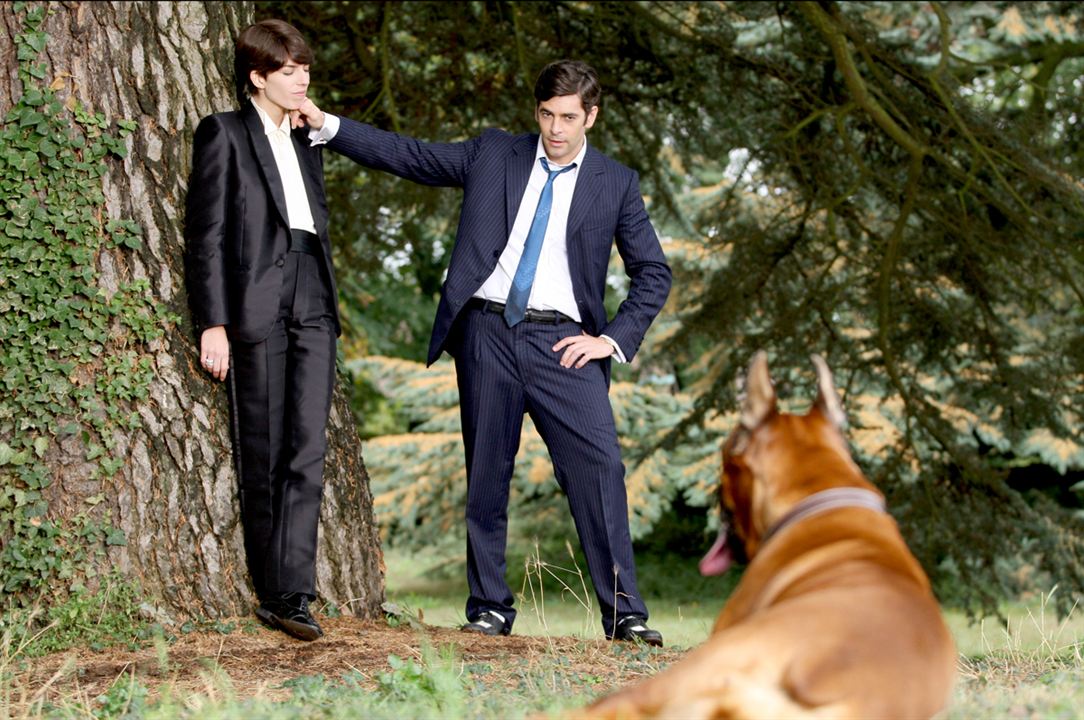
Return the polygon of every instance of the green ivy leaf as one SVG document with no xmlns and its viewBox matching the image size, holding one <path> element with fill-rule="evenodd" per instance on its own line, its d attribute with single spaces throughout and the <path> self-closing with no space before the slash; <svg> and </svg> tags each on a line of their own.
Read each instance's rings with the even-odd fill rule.
<svg viewBox="0 0 1084 720">
<path fill-rule="evenodd" d="M 28 33 L 23 37 L 31 49 L 38 53 L 42 52 L 45 49 L 48 37 L 46 33 L 42 32 L 35 32 L 31 33 Z"/>
<path fill-rule="evenodd" d="M 22 100 L 27 105 L 33 107 L 42 106 L 45 102 L 45 97 L 41 90 L 34 88 L 30 88 L 24 95 Z"/>
<path fill-rule="evenodd" d="M 42 114 L 25 106 L 22 113 L 18 114 L 18 127 L 27 128 L 32 125 L 36 125 L 41 122 L 44 118 Z"/>
<path fill-rule="evenodd" d="M 98 269 L 99 252 L 111 247 L 142 248 L 140 225 L 126 218 L 112 222 L 107 232 L 102 217 L 105 200 L 100 181 L 113 157 L 127 154 L 125 138 L 139 127 L 133 120 L 120 119 L 112 129 L 104 114 L 79 105 L 67 107 L 44 84 L 48 65 L 38 60 L 50 41 L 42 28 L 47 4 L 13 3 L 14 13 L 23 14 L 23 32 L 14 37 L 22 95 L 13 98 L 0 126 L 0 341 L 0 429 L 6 442 L 0 443 L 0 464 L 6 476 L 0 486 L 0 528 L 8 528 L 0 555 L 0 587 L 12 594 L 49 586 L 59 578 L 85 578 L 95 572 L 89 558 L 102 556 L 104 545 L 125 545 L 124 533 L 82 515 L 63 521 L 46 521 L 50 507 L 41 490 L 49 485 L 53 474 L 44 461 L 50 447 L 58 441 L 81 443 L 88 461 L 97 464 L 97 477 L 115 475 L 126 459 L 117 457 L 113 429 L 139 425 L 138 404 L 146 396 L 150 375 L 144 343 L 162 334 L 159 325 L 175 321 L 155 309 L 151 295 L 136 282 L 116 293 L 102 294 Z M 91 507 L 102 504 L 104 495 L 86 499 Z"/>
</svg>

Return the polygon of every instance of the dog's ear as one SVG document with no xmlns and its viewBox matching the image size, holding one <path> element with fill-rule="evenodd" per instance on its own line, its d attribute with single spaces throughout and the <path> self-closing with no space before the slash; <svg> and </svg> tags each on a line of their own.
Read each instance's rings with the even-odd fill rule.
<svg viewBox="0 0 1084 720">
<path fill-rule="evenodd" d="M 768 370 L 767 353 L 762 350 L 756 353 L 747 372 L 741 410 L 740 423 L 743 428 L 752 431 L 762 423 L 772 414 L 776 412 L 777 407 L 776 396 Z"/>
<path fill-rule="evenodd" d="M 810 357 L 816 370 L 818 391 L 814 406 L 818 410 L 838 428 L 842 431 L 846 426 L 846 417 L 837 394 L 831 372 L 823 358 L 815 354 Z"/>
</svg>

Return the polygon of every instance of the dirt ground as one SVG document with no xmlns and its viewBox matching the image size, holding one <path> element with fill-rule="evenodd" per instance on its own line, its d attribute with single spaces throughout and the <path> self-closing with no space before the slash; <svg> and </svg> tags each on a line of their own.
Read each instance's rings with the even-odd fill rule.
<svg viewBox="0 0 1084 720">
<path fill-rule="evenodd" d="M 492 668 L 486 680 L 514 687 L 517 675 L 503 668 L 529 669 L 560 659 L 563 670 L 603 678 L 615 687 L 649 675 L 679 658 L 683 651 L 639 647 L 623 643 L 615 646 L 603 639 L 524 637 L 488 637 L 415 623 L 391 627 L 384 621 L 362 621 L 352 617 L 320 618 L 326 636 L 312 643 L 298 641 L 246 618 L 219 625 L 231 631 L 205 630 L 180 634 L 169 642 L 137 649 L 72 650 L 26 661 L 15 674 L 13 706 L 27 708 L 46 703 L 89 701 L 108 690 L 115 683 L 129 681 L 132 674 L 155 696 L 158 688 L 168 684 L 173 695 L 214 691 L 216 674 L 223 673 L 229 678 L 235 698 L 261 697 L 285 700 L 292 691 L 282 683 L 296 677 L 321 674 L 331 681 L 353 671 L 370 680 L 389 669 L 388 655 L 421 661 L 424 645 L 439 649 L 452 644 L 460 661 Z M 640 661 L 628 662 L 631 654 Z"/>
</svg>

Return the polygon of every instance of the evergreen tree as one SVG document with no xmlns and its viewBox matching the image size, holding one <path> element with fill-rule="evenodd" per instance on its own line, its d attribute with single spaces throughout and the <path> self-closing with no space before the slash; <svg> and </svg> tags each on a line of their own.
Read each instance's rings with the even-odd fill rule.
<svg viewBox="0 0 1084 720">
<path fill-rule="evenodd" d="M 319 31 L 325 42 L 314 83 L 325 108 L 429 140 L 461 140 L 494 125 L 517 131 L 532 128 L 531 84 L 542 64 L 559 56 L 578 56 L 598 68 L 605 94 L 590 141 L 641 173 L 650 210 L 678 270 L 668 319 L 657 323 L 660 335 L 617 380 L 638 383 L 672 375 L 674 392 L 692 404 L 660 447 L 675 451 L 735 406 L 735 379 L 756 349 L 768 349 L 784 396 L 810 386 L 808 355 L 819 351 L 835 370 L 850 412 L 861 464 L 886 494 L 906 536 L 943 594 L 990 610 L 998 597 L 1022 590 L 1022 582 L 1061 586 L 1065 608 L 1084 590 L 1081 502 L 1082 452 L 1079 409 L 1084 391 L 1084 245 L 1080 142 L 1084 12 L 1078 3 L 744 2 L 358 3 L 307 4 L 294 20 Z M 374 352 L 420 358 L 454 227 L 459 196 L 335 162 L 329 190 L 351 225 L 337 236 L 352 239 L 339 257 L 358 272 L 345 300 Z"/>
</svg>

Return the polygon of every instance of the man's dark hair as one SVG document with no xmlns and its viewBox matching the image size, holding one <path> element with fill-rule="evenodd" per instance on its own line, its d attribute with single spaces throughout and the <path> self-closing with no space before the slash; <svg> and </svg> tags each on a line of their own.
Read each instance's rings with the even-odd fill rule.
<svg viewBox="0 0 1084 720">
<path fill-rule="evenodd" d="M 250 74 L 254 70 L 263 77 L 280 69 L 290 60 L 302 65 L 310 65 L 313 61 L 313 53 L 298 30 L 290 24 L 278 19 L 267 19 L 249 26 L 240 33 L 235 44 L 235 78 L 238 100 L 243 104 L 247 96 L 257 95 L 257 88 L 251 83 Z"/>
<path fill-rule="evenodd" d="M 557 96 L 578 95 L 586 112 L 590 112 L 591 108 L 597 106 L 601 97 L 601 89 L 596 71 L 590 66 L 583 62 L 571 60 L 559 60 L 550 63 L 542 70 L 536 82 L 534 93 L 537 102 L 541 103 Z"/>
</svg>

